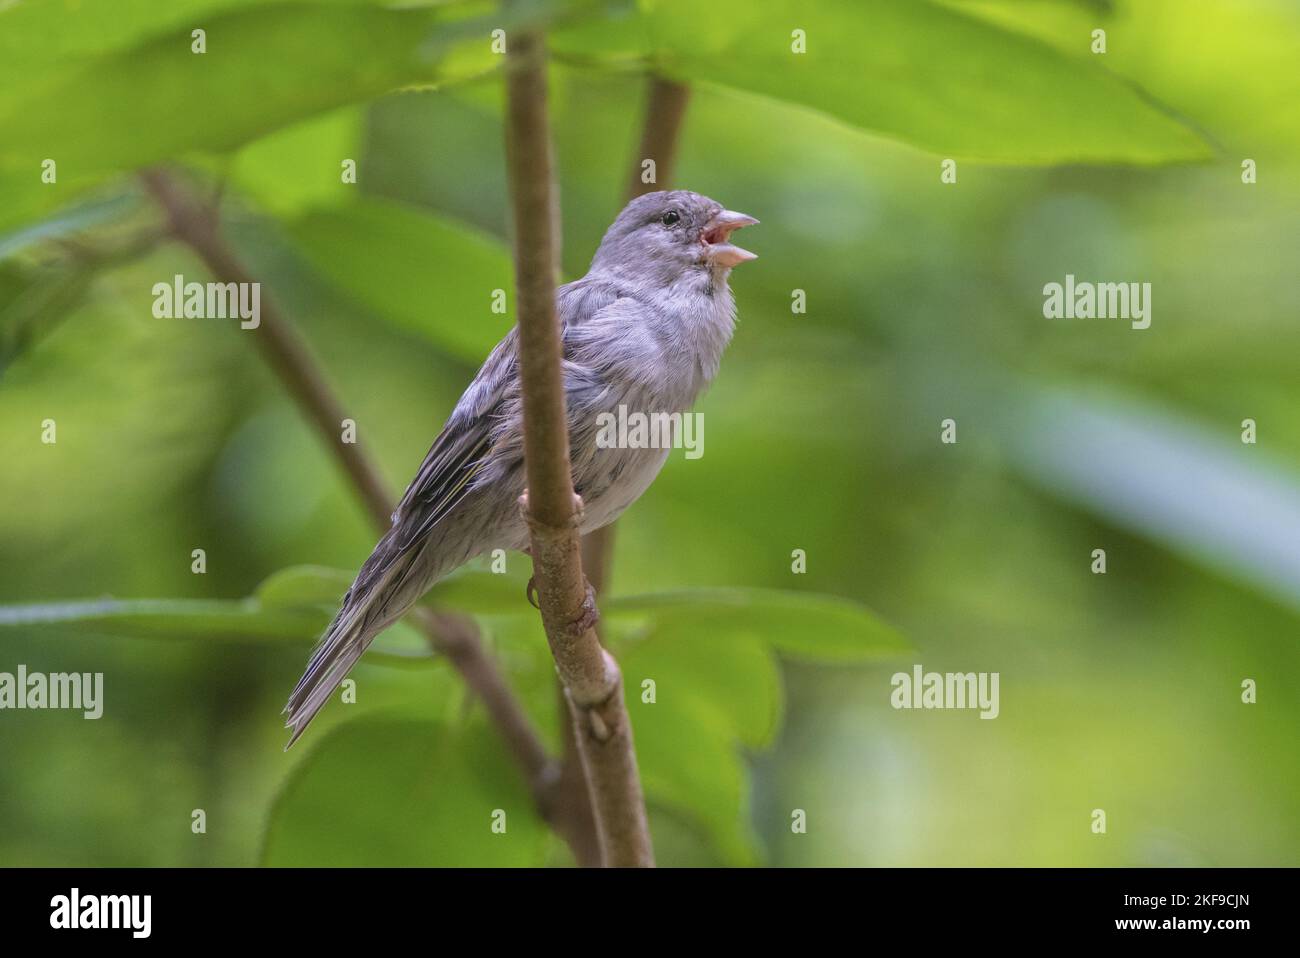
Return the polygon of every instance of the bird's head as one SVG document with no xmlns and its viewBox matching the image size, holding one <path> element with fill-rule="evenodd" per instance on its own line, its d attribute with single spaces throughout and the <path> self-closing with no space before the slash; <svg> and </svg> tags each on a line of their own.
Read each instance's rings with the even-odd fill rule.
<svg viewBox="0 0 1300 958">
<path fill-rule="evenodd" d="M 625 275 L 654 277 L 666 283 L 672 282 L 685 271 L 708 271 L 725 273 L 738 264 L 756 258 L 754 254 L 730 243 L 730 234 L 736 229 L 759 223 L 754 217 L 725 209 L 711 198 L 687 191 L 659 191 L 637 197 L 626 206 L 607 231 L 592 263 L 593 268 Z"/>
</svg>

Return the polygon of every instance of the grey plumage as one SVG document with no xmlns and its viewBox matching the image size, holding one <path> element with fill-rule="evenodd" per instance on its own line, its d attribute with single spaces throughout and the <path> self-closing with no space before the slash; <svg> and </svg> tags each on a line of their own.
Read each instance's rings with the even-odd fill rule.
<svg viewBox="0 0 1300 958">
<path fill-rule="evenodd" d="M 728 242 L 731 231 L 758 221 L 726 210 L 706 197 L 685 191 L 649 193 L 630 202 L 607 231 L 585 277 L 557 289 L 557 310 L 562 329 L 564 376 L 574 487 L 584 501 L 582 530 L 585 534 L 612 521 L 644 492 L 664 464 L 668 449 L 598 448 L 596 441 L 598 414 L 616 412 L 619 406 L 647 413 L 685 413 L 716 374 L 735 322 L 735 305 L 727 280 L 731 267 L 754 256 Z M 455 408 L 393 514 L 392 523 L 358 573 L 338 613 L 315 650 L 285 709 L 292 746 L 377 634 L 405 613 L 437 580 L 474 557 L 495 548 L 521 549 L 529 538 L 517 502 L 525 487 L 520 387 L 516 359 L 516 330 L 512 330 L 493 350 Z"/>
</svg>

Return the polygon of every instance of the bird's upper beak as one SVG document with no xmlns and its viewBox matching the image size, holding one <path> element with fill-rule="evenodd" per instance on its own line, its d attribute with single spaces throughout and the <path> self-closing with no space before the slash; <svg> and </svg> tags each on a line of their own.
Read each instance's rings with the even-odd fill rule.
<svg viewBox="0 0 1300 958">
<path fill-rule="evenodd" d="M 706 226 L 702 235 L 706 258 L 713 263 L 726 267 L 732 267 L 740 263 L 758 258 L 755 254 L 730 243 L 729 238 L 732 231 L 747 226 L 758 224 L 758 220 L 745 214 L 728 210 L 723 210 L 712 218 Z"/>
</svg>

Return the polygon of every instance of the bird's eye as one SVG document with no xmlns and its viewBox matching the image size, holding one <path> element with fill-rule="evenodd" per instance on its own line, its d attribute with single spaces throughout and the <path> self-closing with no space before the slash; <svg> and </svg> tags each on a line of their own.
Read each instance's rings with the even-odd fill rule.
<svg viewBox="0 0 1300 958">
<path fill-rule="evenodd" d="M 680 219 L 680 215 L 674 210 L 669 210 L 662 215 L 660 219 L 663 225 L 670 227 L 676 225 Z"/>
</svg>

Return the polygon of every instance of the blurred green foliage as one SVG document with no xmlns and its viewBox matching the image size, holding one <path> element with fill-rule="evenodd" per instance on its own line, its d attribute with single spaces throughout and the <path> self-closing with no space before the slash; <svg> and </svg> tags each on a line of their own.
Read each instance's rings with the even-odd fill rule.
<svg viewBox="0 0 1300 958">
<path fill-rule="evenodd" d="M 513 319 L 491 311 L 491 290 L 510 286 L 495 26 L 552 25 L 552 106 L 568 275 L 580 275 L 622 198 L 650 68 L 693 84 L 676 181 L 762 219 L 750 244 L 762 257 L 734 275 L 742 323 L 704 411 L 709 454 L 693 462 L 677 457 L 620 526 L 606 625 L 623 667 L 659 858 L 667 864 L 1294 864 L 1300 844 L 1296 614 L 1300 607 L 1300 425 L 1295 418 L 1300 125 L 1295 113 L 1300 16 L 1289 3 L 993 1 L 831 3 L 524 3 L 506 17 L 492 5 L 329 2 L 26 0 L 0 8 L 0 526 L 0 669 L 104 671 L 105 714 L 0 712 L 0 864 L 562 864 L 568 855 L 543 829 L 481 708 L 407 625 L 390 629 L 356 670 L 357 704 L 335 704 L 288 756 L 277 715 L 311 644 L 373 538 L 346 482 L 235 324 L 153 318 L 151 285 L 202 266 L 153 232 L 159 219 L 129 173 L 143 164 L 172 161 L 221 194 L 225 232 L 309 340 L 395 488 L 412 473 L 481 358 Z M 523 589 L 528 560 L 512 555 L 507 577 L 473 567 L 437 586 L 428 601 L 474 614 L 528 711 L 552 744 L 558 739 L 553 668 Z M 1001 672 L 1001 716 L 890 709 L 889 675 L 915 662 L 933 670 Z M 1041 288 L 1064 277 L 1153 283 L 1153 326 L 1044 320 Z M 959 443 L 939 444 L 939 421 L 957 419 Z M 1238 441 L 1243 418 L 1259 422 L 1258 446 Z M 1240 703 L 1242 679 L 1259 681 L 1259 704 Z M 1107 575 L 1089 573 L 1092 549 L 1108 551 Z M 958 160 L 958 183 L 939 182 L 943 158 Z M 1106 837 L 1088 830 L 1096 807 L 1109 815 Z M 190 573 L 192 549 L 207 550 L 207 574 Z M 1241 183 L 1242 159 L 1258 162 L 1259 183 Z M 791 810 L 807 811 L 808 834 L 791 833 Z M 207 834 L 190 833 L 193 808 L 207 811 Z M 57 444 L 40 443 L 42 420 L 58 422 Z M 340 182 L 342 160 L 357 160 L 357 184 Z M 1096 28 L 1107 30 L 1107 54 L 1088 52 Z M 58 183 L 40 181 L 44 159 L 57 159 Z M 791 574 L 794 549 L 807 550 L 807 574 Z M 807 314 L 790 312 L 793 289 L 807 292 Z M 194 28 L 206 30 L 207 54 L 190 52 Z"/>
</svg>

